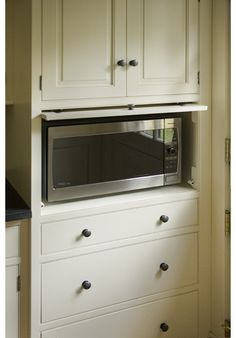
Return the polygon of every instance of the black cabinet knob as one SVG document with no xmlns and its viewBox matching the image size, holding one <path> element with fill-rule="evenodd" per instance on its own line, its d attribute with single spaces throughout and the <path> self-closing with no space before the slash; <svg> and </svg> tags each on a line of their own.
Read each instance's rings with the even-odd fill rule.
<svg viewBox="0 0 236 338">
<path fill-rule="evenodd" d="M 167 264 L 163 262 L 163 263 L 160 264 L 160 269 L 163 271 L 167 271 L 169 267 L 168 264 Z"/>
<path fill-rule="evenodd" d="M 83 281 L 82 285 L 83 289 L 87 290 L 91 288 L 91 283 L 89 281 L 85 280 L 86 281 Z"/>
<path fill-rule="evenodd" d="M 160 326 L 160 328 L 163 332 L 167 332 L 169 328 L 169 327 L 166 323 L 162 323 Z"/>
<path fill-rule="evenodd" d="M 138 64 L 138 62 L 135 58 L 133 61 L 132 59 L 129 63 L 130 66 L 136 67 Z"/>
<path fill-rule="evenodd" d="M 123 58 L 121 61 L 120 59 L 117 63 L 117 65 L 122 67 L 126 66 L 126 62 Z"/>
<path fill-rule="evenodd" d="M 85 237 L 90 237 L 91 235 L 91 231 L 87 230 L 89 229 L 85 229 L 82 231 L 82 235 Z"/>
<path fill-rule="evenodd" d="M 168 222 L 169 218 L 167 215 L 161 215 L 160 220 L 162 220 L 160 221 L 164 223 Z"/>
</svg>

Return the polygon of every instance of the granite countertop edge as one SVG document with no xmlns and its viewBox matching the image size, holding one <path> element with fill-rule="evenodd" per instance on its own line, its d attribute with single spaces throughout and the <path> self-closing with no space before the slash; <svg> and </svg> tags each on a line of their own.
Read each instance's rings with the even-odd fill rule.
<svg viewBox="0 0 236 338">
<path fill-rule="evenodd" d="M 32 217 L 32 213 L 30 208 L 29 207 L 20 196 L 10 183 L 6 180 L 6 207 L 5 218 L 6 222 L 14 221 L 18 220 L 29 219 Z"/>
</svg>

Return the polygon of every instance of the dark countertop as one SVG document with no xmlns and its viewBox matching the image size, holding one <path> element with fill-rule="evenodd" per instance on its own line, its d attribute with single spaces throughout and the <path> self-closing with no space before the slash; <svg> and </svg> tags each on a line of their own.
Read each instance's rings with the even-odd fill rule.
<svg viewBox="0 0 236 338">
<path fill-rule="evenodd" d="M 32 218 L 32 214 L 30 209 L 28 206 L 19 195 L 9 182 L 6 179 L 6 215 L 5 213 L 6 222 L 17 220 L 26 219 Z"/>
</svg>

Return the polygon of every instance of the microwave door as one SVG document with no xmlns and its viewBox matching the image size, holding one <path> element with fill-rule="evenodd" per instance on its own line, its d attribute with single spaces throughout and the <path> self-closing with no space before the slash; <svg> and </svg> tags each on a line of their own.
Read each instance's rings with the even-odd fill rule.
<svg viewBox="0 0 236 338">
<path fill-rule="evenodd" d="M 165 145 L 163 137 L 164 133 L 164 119 L 159 120 L 152 120 L 97 124 L 64 126 L 62 127 L 51 127 L 48 131 L 48 188 L 47 201 L 53 201 L 102 195 L 151 187 L 164 185 L 164 147 Z"/>
</svg>

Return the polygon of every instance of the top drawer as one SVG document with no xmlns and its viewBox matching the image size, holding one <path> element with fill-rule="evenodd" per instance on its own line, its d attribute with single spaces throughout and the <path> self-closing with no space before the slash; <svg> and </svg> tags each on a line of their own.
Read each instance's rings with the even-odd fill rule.
<svg viewBox="0 0 236 338">
<path fill-rule="evenodd" d="M 19 243 L 19 234 L 20 226 L 18 225 L 14 226 L 11 226 L 6 228 L 6 258 L 20 257 Z"/>
<path fill-rule="evenodd" d="M 42 254 L 47 254 L 61 251 L 77 249 L 83 247 L 106 242 L 116 240 L 173 229 L 190 225 L 194 225 L 198 223 L 198 214 L 197 199 L 193 199 L 157 205 L 140 208 L 136 208 L 114 212 L 54 222 L 46 223 L 42 223 Z M 169 216 L 167 222 L 161 221 L 161 215 Z M 89 231 L 84 231 L 86 229 Z"/>
</svg>

